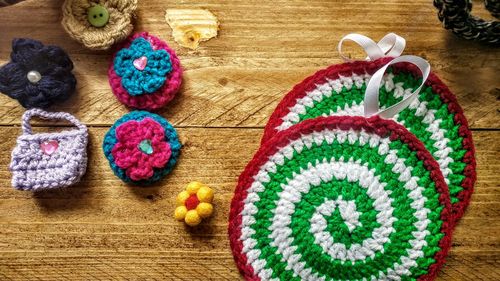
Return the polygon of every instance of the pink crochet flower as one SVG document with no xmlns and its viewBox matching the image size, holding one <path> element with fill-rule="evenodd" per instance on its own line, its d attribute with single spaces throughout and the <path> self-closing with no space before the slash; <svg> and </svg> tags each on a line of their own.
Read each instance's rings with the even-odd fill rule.
<svg viewBox="0 0 500 281">
<path fill-rule="evenodd" d="M 117 127 L 116 132 L 117 142 L 111 151 L 116 165 L 122 169 L 126 170 L 126 175 L 135 181 L 143 180 L 152 177 L 154 172 L 153 168 L 164 168 L 171 155 L 171 149 L 169 143 L 165 141 L 165 132 L 162 126 L 154 120 L 150 118 L 145 118 L 140 121 L 131 120 L 124 123 Z"/>
<path fill-rule="evenodd" d="M 173 50 L 163 41 L 157 37 L 150 35 L 146 32 L 138 33 L 131 36 L 118 47 L 111 61 L 108 71 L 109 82 L 112 90 L 117 99 L 124 104 L 133 108 L 151 110 L 159 109 L 167 104 L 174 98 L 180 87 L 182 82 L 182 69 L 179 59 Z M 130 94 L 122 84 L 122 77 L 117 74 L 115 70 L 115 66 L 114 62 L 119 50 L 126 48 L 130 48 L 133 42 L 139 38 L 144 38 L 151 44 L 151 48 L 156 51 L 163 50 L 169 54 L 171 66 L 171 71 L 167 74 L 166 79 L 162 86 L 154 92 L 135 96 Z"/>
</svg>

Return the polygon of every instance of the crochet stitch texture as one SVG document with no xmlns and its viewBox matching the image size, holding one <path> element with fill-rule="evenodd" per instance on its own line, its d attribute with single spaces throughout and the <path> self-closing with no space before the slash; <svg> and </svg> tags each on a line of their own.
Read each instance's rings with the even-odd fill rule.
<svg viewBox="0 0 500 281">
<path fill-rule="evenodd" d="M 132 180 L 137 181 L 150 178 L 153 174 L 153 168 L 160 168 L 164 167 L 171 155 L 170 145 L 165 140 L 165 131 L 159 123 L 150 118 L 145 118 L 140 121 L 132 120 L 122 124 L 116 128 L 116 134 L 117 142 L 111 152 L 117 166 L 122 169 L 125 169 L 127 174 Z"/>
<path fill-rule="evenodd" d="M 183 221 L 190 226 L 196 226 L 201 223 L 202 220 L 211 216 L 213 212 L 213 207 L 212 203 L 214 196 L 214 191 L 209 187 L 199 182 L 190 182 L 184 191 L 180 192 L 176 198 L 176 202 L 177 206 L 174 213 L 174 217 L 179 221 Z"/>
<path fill-rule="evenodd" d="M 12 159 L 10 165 L 10 169 L 12 173 L 12 185 L 15 189 L 36 191 L 64 187 L 69 186 L 79 181 L 81 177 L 85 174 L 87 165 L 87 154 L 88 132 L 86 126 L 81 123 L 73 116 L 64 112 L 47 112 L 40 109 L 32 109 L 24 112 L 22 123 L 23 134 L 18 137 L 16 146 L 12 152 Z M 32 116 L 37 116 L 46 119 L 65 119 L 73 124 L 78 128 L 55 133 L 45 133 L 33 134 L 29 122 Z M 48 154 L 43 145 L 52 144 L 52 149 Z"/>
<path fill-rule="evenodd" d="M 137 0 L 113 0 L 105 1 L 101 0 L 97 1 L 83 0 L 66 0 L 62 6 L 63 14 L 62 24 L 64 28 L 71 37 L 88 48 L 98 50 L 102 50 L 109 49 L 112 45 L 125 39 L 132 31 L 134 27 L 132 23 L 137 7 Z M 90 24 L 87 18 L 87 13 L 88 9 L 97 4 L 102 5 L 109 12 L 109 21 L 104 27 L 95 27 Z"/>
<path fill-rule="evenodd" d="M 490 21 L 471 15 L 472 7 L 472 1 L 468 0 L 433 0 L 434 5 L 438 10 L 438 17 L 446 29 L 452 30 L 452 32 L 461 37 L 468 40 L 475 40 L 484 43 L 500 46 L 500 21 Z M 485 6 L 491 13 L 494 17 L 498 18 L 498 14 L 500 9 L 500 5 L 498 1 L 489 1 L 485 0 Z"/>
<path fill-rule="evenodd" d="M 460 106 L 451 92 L 439 79 L 435 74 L 431 73 L 416 101 L 392 119 L 403 125 L 421 141 L 439 164 L 449 188 L 455 221 L 459 219 L 463 214 L 470 200 L 476 178 L 475 167 L 474 149 L 471 133 L 468 128 L 467 121 Z M 335 65 L 320 71 L 297 85 L 280 103 L 272 115 L 264 133 L 263 143 L 275 134 L 305 120 L 321 116 L 363 116 L 363 100 L 367 82 L 373 73 L 391 59 L 387 58 L 370 62 L 358 62 Z M 380 103 L 382 108 L 387 107 L 400 101 L 405 94 L 409 93 L 420 84 L 419 71 L 409 64 L 397 64 L 391 68 L 391 72 L 385 75 L 384 83 L 380 90 Z"/>
<path fill-rule="evenodd" d="M 65 51 L 59 47 L 55 46 L 45 46 L 41 42 L 27 38 L 21 38 L 12 40 L 12 46 L 11 61 L 0 68 L 0 92 L 1 92 L 16 100 L 25 108 L 31 108 L 35 107 L 44 108 L 48 107 L 55 103 L 61 102 L 69 98 L 71 94 L 75 91 L 76 83 L 76 79 L 72 72 L 73 64 L 71 60 Z M 28 74 L 33 71 L 37 72 L 40 76 L 38 81 L 31 82 L 28 78 Z"/>
<path fill-rule="evenodd" d="M 24 0 L 0 0 L 0 7 L 3 7 L 15 4 Z"/>
<path fill-rule="evenodd" d="M 229 237 L 236 263 L 246 280 L 433 280 L 443 263 L 451 242 L 452 218 L 447 186 L 436 162 L 418 139 L 397 123 L 375 117 L 368 119 L 361 117 L 337 117 L 333 116 L 307 120 L 284 131 L 279 132 L 259 149 L 240 177 L 231 206 L 229 225 Z"/>
<path fill-rule="evenodd" d="M 158 38 L 147 33 L 147 32 L 135 34 L 128 38 L 124 43 L 119 46 L 117 51 L 114 56 L 108 71 L 109 82 L 113 92 L 119 101 L 130 107 L 140 109 L 154 110 L 163 107 L 174 98 L 180 87 L 182 82 L 182 69 L 179 60 L 174 51 L 164 42 Z"/>
<path fill-rule="evenodd" d="M 111 167 L 115 174 L 125 182 L 139 184 L 150 184 L 159 180 L 171 171 L 175 165 L 180 152 L 181 145 L 175 130 L 165 119 L 158 115 L 144 111 L 134 111 L 125 115 L 115 122 L 106 135 L 103 144 L 103 149 L 106 157 L 109 161 Z"/>
<path fill-rule="evenodd" d="M 172 70 L 169 53 L 164 50 L 154 50 L 149 42 L 141 37 L 137 37 L 128 48 L 124 48 L 117 52 L 114 61 L 114 69 L 117 75 L 121 77 L 122 85 L 130 95 L 135 96 L 154 93 L 163 85 L 166 79 L 166 75 Z M 141 59 L 147 63 L 142 69 L 138 69 L 134 64 L 134 62 Z"/>
</svg>

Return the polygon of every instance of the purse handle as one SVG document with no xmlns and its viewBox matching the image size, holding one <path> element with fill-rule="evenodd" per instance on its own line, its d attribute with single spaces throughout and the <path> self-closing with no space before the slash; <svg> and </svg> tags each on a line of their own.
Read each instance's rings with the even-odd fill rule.
<svg viewBox="0 0 500 281">
<path fill-rule="evenodd" d="M 30 122 L 31 118 L 35 116 L 45 119 L 53 119 L 66 120 L 73 124 L 80 130 L 86 131 L 87 127 L 78 120 L 77 118 L 70 114 L 65 112 L 48 112 L 38 108 L 34 108 L 26 111 L 22 117 L 22 129 L 24 134 L 32 134 L 32 128 Z"/>
</svg>

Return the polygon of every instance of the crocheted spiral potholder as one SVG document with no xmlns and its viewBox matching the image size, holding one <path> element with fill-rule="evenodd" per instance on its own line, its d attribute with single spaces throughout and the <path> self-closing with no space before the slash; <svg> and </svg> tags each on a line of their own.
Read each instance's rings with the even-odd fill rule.
<svg viewBox="0 0 500 281">
<path fill-rule="evenodd" d="M 150 184 L 159 180 L 172 171 L 177 161 L 181 147 L 176 130 L 173 127 L 168 121 L 159 115 L 143 111 L 133 111 L 118 119 L 106 134 L 104 139 L 103 146 L 104 153 L 109 162 L 112 169 L 117 176 L 125 182 L 137 184 Z"/>
<path fill-rule="evenodd" d="M 180 87 L 182 82 L 182 70 L 179 59 L 173 50 L 162 40 L 145 32 L 141 32 L 133 35 L 118 47 L 118 51 L 114 55 L 108 70 L 109 82 L 113 92 L 119 101 L 128 106 L 139 109 L 154 110 L 163 107 L 174 98 Z"/>
<path fill-rule="evenodd" d="M 402 124 L 421 141 L 434 157 L 439 164 L 442 172 L 449 187 L 453 211 L 456 221 L 461 217 L 470 200 L 476 178 L 475 167 L 474 148 L 471 134 L 465 116 L 455 97 L 436 75 L 431 73 L 420 93 L 418 99 L 392 119 Z M 320 71 L 297 85 L 285 97 L 277 107 L 265 129 L 263 142 L 272 137 L 276 132 L 284 130 L 304 120 L 320 116 L 339 115 L 362 116 L 364 106 L 363 101 L 366 85 L 372 74 L 388 62 L 391 58 L 384 58 L 370 62 L 360 61 L 335 65 Z M 419 70 L 410 64 L 401 63 L 390 67 L 390 72 L 386 74 L 381 85 L 379 102 L 382 108 L 392 105 L 401 100 L 403 96 L 419 86 L 421 82 Z"/>
<path fill-rule="evenodd" d="M 450 246 L 452 221 L 449 194 L 438 164 L 420 142 L 403 127 L 392 121 L 374 117 L 367 119 L 360 117 L 325 117 L 305 121 L 285 131 L 279 133 L 260 148 L 240 177 L 231 206 L 229 228 L 230 242 L 237 266 L 247 280 L 426 280 L 433 279 L 443 262 Z"/>
</svg>

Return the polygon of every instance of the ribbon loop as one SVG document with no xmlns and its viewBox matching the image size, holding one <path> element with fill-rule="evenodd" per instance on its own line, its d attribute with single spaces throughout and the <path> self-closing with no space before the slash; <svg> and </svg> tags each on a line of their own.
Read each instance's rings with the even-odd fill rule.
<svg viewBox="0 0 500 281">
<path fill-rule="evenodd" d="M 398 57 L 392 60 L 374 73 L 368 83 L 367 86 L 364 99 L 364 114 L 366 118 L 374 115 L 377 115 L 383 118 L 391 118 L 409 106 L 417 97 L 430 73 L 430 64 L 421 57 L 409 55 Z M 383 110 L 380 110 L 379 105 L 379 88 L 385 72 L 389 66 L 401 62 L 405 62 L 413 64 L 418 67 L 422 75 L 422 84 L 410 94 L 406 96 L 399 102 Z"/>
<path fill-rule="evenodd" d="M 403 52 L 405 48 L 406 44 L 406 40 L 402 37 L 394 33 L 387 33 L 377 44 L 383 51 L 385 55 L 385 56 L 394 57 L 399 57 Z"/>
<path fill-rule="evenodd" d="M 342 53 L 342 46 L 345 41 L 352 41 L 361 46 L 367 55 L 366 60 L 375 60 L 386 56 L 395 57 L 401 55 L 405 47 L 406 43 L 404 38 L 394 33 L 390 33 L 386 35 L 377 43 L 370 38 L 360 34 L 352 33 L 343 37 L 339 42 L 338 46 L 338 50 L 339 54 L 344 61 L 353 61 L 352 59 Z"/>
</svg>

